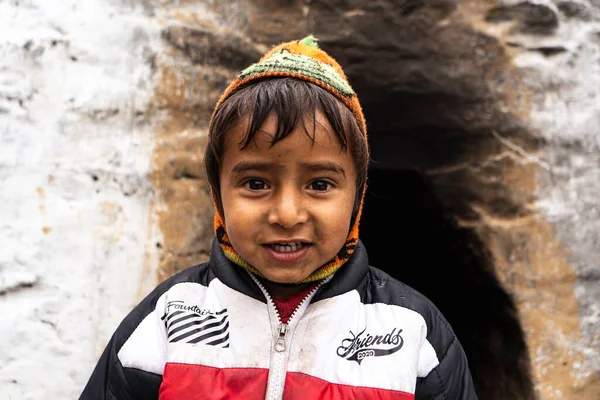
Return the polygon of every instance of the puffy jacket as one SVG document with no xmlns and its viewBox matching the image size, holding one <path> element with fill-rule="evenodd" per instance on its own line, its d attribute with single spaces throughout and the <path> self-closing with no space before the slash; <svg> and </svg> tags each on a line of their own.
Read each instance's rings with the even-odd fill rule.
<svg viewBox="0 0 600 400">
<path fill-rule="evenodd" d="M 198 399 L 375 399 L 476 399 L 471 377 L 463 350 L 448 323 L 434 305 L 421 294 L 368 264 L 366 251 L 361 242 L 347 263 L 332 277 L 310 293 L 285 325 L 281 323 L 275 306 L 266 291 L 254 277 L 227 259 L 215 240 L 209 262 L 188 269 L 163 282 L 140 303 L 122 322 L 109 342 L 81 396 L 81 400 L 146 399 L 177 400 Z"/>
</svg>

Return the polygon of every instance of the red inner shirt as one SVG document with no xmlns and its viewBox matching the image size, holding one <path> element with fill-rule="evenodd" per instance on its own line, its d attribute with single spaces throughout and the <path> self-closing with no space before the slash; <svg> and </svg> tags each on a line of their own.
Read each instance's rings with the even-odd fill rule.
<svg viewBox="0 0 600 400">
<path fill-rule="evenodd" d="M 307 287 L 299 292 L 292 295 L 277 299 L 273 298 L 274 303 L 279 313 L 280 318 L 282 322 L 287 324 L 289 319 L 295 310 L 302 301 L 314 288 L 319 283 L 317 282 Z"/>
</svg>

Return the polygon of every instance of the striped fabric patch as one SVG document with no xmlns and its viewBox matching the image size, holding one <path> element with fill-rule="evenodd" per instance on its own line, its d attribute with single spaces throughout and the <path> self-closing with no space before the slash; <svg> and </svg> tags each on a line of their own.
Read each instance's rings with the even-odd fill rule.
<svg viewBox="0 0 600 400">
<path fill-rule="evenodd" d="M 355 94 L 353 90 L 341 75 L 332 66 L 314 59 L 306 55 L 290 53 L 288 50 L 283 49 L 275 53 L 269 58 L 261 62 L 251 65 L 240 73 L 238 78 L 243 80 L 249 76 L 275 72 L 281 72 L 289 74 L 300 74 L 322 82 L 332 87 L 339 93 L 347 97 L 351 97 Z"/>
<path fill-rule="evenodd" d="M 229 322 L 227 309 L 208 314 L 200 314 L 187 310 L 180 309 L 169 313 L 163 317 L 168 336 L 169 343 L 177 342 L 181 342 L 193 344 L 201 344 L 225 348 L 229 347 Z"/>
</svg>

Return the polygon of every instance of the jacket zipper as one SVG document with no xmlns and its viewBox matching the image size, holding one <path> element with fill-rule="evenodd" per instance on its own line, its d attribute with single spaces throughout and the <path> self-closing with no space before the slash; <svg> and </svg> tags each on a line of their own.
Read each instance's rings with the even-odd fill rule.
<svg viewBox="0 0 600 400">
<path fill-rule="evenodd" d="M 272 298 L 266 289 L 254 275 L 249 274 L 256 283 L 263 293 L 268 303 L 269 317 L 271 322 L 273 339 L 273 347 L 271 351 L 269 371 L 265 400 L 281 400 L 283 396 L 289 356 L 289 344 L 294 331 L 297 325 L 297 321 L 302 317 L 309 305 L 312 298 L 320 287 L 325 283 L 331 279 L 331 276 L 323 280 L 308 293 L 296 308 L 290 317 L 287 324 L 282 323 L 279 313 Z"/>
</svg>

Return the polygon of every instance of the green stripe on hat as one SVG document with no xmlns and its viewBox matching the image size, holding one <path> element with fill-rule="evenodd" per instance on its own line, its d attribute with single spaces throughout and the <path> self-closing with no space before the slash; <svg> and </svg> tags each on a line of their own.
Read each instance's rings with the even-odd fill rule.
<svg viewBox="0 0 600 400">
<path fill-rule="evenodd" d="M 238 78 L 244 80 L 250 77 L 276 72 L 292 74 L 300 74 L 312 79 L 325 83 L 342 95 L 348 97 L 355 95 L 354 91 L 341 75 L 332 66 L 301 54 L 293 54 L 286 50 L 282 50 L 275 53 L 268 59 L 252 65 L 241 72 Z M 313 46 L 316 47 L 316 42 Z"/>
</svg>

